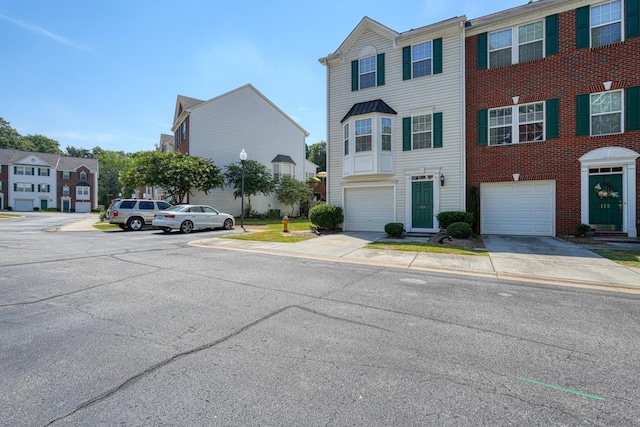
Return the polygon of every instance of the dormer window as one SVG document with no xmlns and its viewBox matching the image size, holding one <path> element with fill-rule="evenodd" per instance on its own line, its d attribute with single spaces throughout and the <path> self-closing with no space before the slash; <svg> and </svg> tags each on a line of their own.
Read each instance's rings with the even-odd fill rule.
<svg viewBox="0 0 640 427">
<path fill-rule="evenodd" d="M 79 179 L 84 180 L 88 179 L 87 178 L 87 172 L 85 171 L 81 171 L 79 174 Z"/>
<path fill-rule="evenodd" d="M 361 50 L 360 54 L 358 59 L 351 62 L 351 86 L 352 91 L 356 91 L 378 86 L 383 86 L 385 83 L 385 53 L 377 54 L 375 48 L 371 46 L 367 46 Z"/>
</svg>

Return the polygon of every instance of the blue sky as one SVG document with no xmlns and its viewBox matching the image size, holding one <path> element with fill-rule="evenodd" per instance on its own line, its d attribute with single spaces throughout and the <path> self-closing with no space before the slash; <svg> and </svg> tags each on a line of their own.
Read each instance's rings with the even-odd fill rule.
<svg viewBox="0 0 640 427">
<path fill-rule="evenodd" d="M 187 2 L 159 0 L 122 0 L 100 1 L 74 0 L 0 0 L 0 39 L 2 46 L 0 73 L 0 116 L 21 134 L 41 134 L 57 140 L 63 150 L 68 146 L 90 149 L 98 146 L 107 150 L 131 152 L 154 149 L 162 133 L 170 133 L 177 94 L 205 100 L 250 83 L 309 132 L 308 145 L 326 139 L 326 70 L 317 60 L 334 52 L 363 17 L 367 16 L 396 31 L 403 32 L 456 16 L 466 15 L 470 19 L 525 4 L 527 0 L 480 1 L 474 0 L 370 1 L 228 1 L 194 0 Z"/>
</svg>

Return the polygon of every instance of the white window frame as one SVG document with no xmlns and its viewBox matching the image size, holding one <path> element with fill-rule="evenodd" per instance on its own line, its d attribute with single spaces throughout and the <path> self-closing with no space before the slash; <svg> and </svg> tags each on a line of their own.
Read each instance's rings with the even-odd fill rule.
<svg viewBox="0 0 640 427">
<path fill-rule="evenodd" d="M 624 90 L 611 90 L 609 91 L 591 93 L 589 98 L 590 118 L 590 136 L 611 135 L 620 134 L 624 133 L 624 119 L 625 121 L 624 113 L 625 107 Z M 619 122 L 620 130 L 616 132 L 602 133 L 594 133 L 594 118 L 599 117 L 608 116 L 619 115 Z M 620 108 L 619 110 L 613 110 L 594 112 L 594 105 L 595 97 L 601 98 L 608 96 L 610 97 L 615 94 L 619 94 L 620 98 L 619 102 Z"/>
<path fill-rule="evenodd" d="M 497 68 L 504 67 L 520 63 L 527 62 L 545 57 L 545 42 L 546 36 L 544 20 L 537 20 L 509 28 L 504 28 L 500 30 L 492 32 L 488 34 L 488 56 L 489 68 Z M 524 60 L 521 59 L 520 48 L 531 43 L 541 43 L 541 55 L 539 58 L 535 58 Z M 532 40 L 526 40 L 521 42 L 520 34 L 520 30 L 532 25 L 534 26 L 539 23 L 542 34 L 540 37 Z M 508 57 L 510 58 L 510 63 L 506 64 L 494 65 L 491 57 L 491 53 L 507 49 L 510 50 Z M 501 45 L 495 48 L 492 48 L 492 36 L 498 35 L 500 33 L 508 33 L 510 38 L 510 43 Z"/>
<path fill-rule="evenodd" d="M 358 79 L 359 89 L 365 89 L 377 86 L 377 55 L 371 55 L 359 59 L 358 66 Z M 367 77 L 367 82 L 372 75 L 371 84 L 369 85 L 363 85 L 363 78 Z"/>
<path fill-rule="evenodd" d="M 348 122 L 344 124 L 343 131 L 343 137 L 344 141 L 343 148 L 343 153 L 345 157 L 349 155 L 349 141 L 350 123 Z"/>
<path fill-rule="evenodd" d="M 273 178 L 275 182 L 279 182 L 283 176 L 288 176 L 295 179 L 295 165 L 292 163 L 284 162 L 284 163 L 281 162 L 277 163 L 273 163 L 272 168 L 273 166 Z"/>
<path fill-rule="evenodd" d="M 50 192 L 50 185 L 48 184 L 39 184 L 38 187 L 38 192 L 43 192 L 47 193 Z"/>
<path fill-rule="evenodd" d="M 90 187 L 88 186 L 76 186 L 76 199 L 79 200 L 90 200 Z"/>
<path fill-rule="evenodd" d="M 412 45 L 411 48 L 411 72 L 412 78 L 414 78 L 431 75 L 433 74 L 433 45 L 432 40 Z M 420 74 L 415 73 L 415 66 L 419 64 L 424 62 L 428 62 L 428 66 L 426 68 L 426 73 Z M 423 56 L 419 55 L 423 52 L 419 49 L 423 46 L 425 47 L 424 51 L 427 53 Z"/>
<path fill-rule="evenodd" d="M 427 113 L 425 114 L 421 114 L 415 115 L 411 117 L 411 150 L 415 150 L 428 149 L 433 148 L 433 113 Z M 417 146 L 416 135 L 422 135 L 423 134 L 427 135 L 426 141 L 426 146 Z M 424 123 L 417 123 L 416 119 L 424 117 L 425 119 Z"/>
<path fill-rule="evenodd" d="M 65 179 L 70 179 L 71 175 L 71 172 L 69 171 L 63 171 L 63 175 L 62 178 Z"/>
<path fill-rule="evenodd" d="M 16 184 L 16 192 L 33 192 L 33 188 L 32 183 L 24 182 L 19 182 L 17 183 Z"/>
<path fill-rule="evenodd" d="M 530 103 L 499 107 L 488 110 L 489 146 L 495 146 L 546 141 L 546 108 L 544 100 Z M 531 140 L 527 140 L 521 141 L 520 135 L 521 133 L 520 126 L 530 125 L 534 125 L 541 122 L 541 133 L 539 138 L 537 137 Z M 505 136 L 501 142 L 496 141 L 497 136 L 492 134 L 492 129 L 502 129 L 509 128 L 508 139 Z M 540 111 L 528 112 L 521 112 L 522 108 L 532 107 L 540 107 Z M 492 115 L 500 111 L 509 111 L 510 115 L 505 114 L 498 116 L 492 118 Z M 535 116 L 539 114 L 542 120 L 537 120 Z M 532 121 L 531 115 L 535 117 Z M 524 113 L 525 117 L 521 117 Z"/>
<path fill-rule="evenodd" d="M 606 2 L 596 5 L 590 7 L 590 12 L 589 16 L 590 22 L 590 43 L 591 47 L 598 47 L 620 42 L 624 40 L 624 6 L 622 0 L 615 0 Z M 618 25 L 619 29 L 619 39 L 607 42 L 608 43 L 593 43 L 596 41 L 600 42 L 603 36 L 596 37 L 595 32 L 604 27 L 613 27 Z M 596 13 L 600 13 L 600 17 L 604 18 L 606 15 L 604 8 L 612 5 L 616 3 L 619 5 L 618 9 L 619 17 L 609 17 L 610 19 L 606 21 L 601 20 L 594 24 Z"/>
<path fill-rule="evenodd" d="M 364 118 L 356 119 L 354 124 L 355 134 L 355 153 L 361 153 L 372 152 L 374 147 L 373 126 L 373 117 Z"/>
<path fill-rule="evenodd" d="M 391 152 L 393 147 L 393 119 L 390 117 L 380 117 L 380 143 L 381 151 L 385 152 L 386 151 Z M 384 147 L 388 144 L 388 148 Z M 385 124 L 386 121 L 389 124 Z M 386 138 L 389 141 L 385 141 Z"/>
<path fill-rule="evenodd" d="M 71 195 L 70 194 L 70 189 L 68 185 L 64 185 L 62 189 L 62 195 L 67 196 Z"/>
<path fill-rule="evenodd" d="M 85 171 L 80 171 L 79 174 L 79 179 L 84 180 L 86 180 L 88 176 L 87 172 Z"/>
</svg>

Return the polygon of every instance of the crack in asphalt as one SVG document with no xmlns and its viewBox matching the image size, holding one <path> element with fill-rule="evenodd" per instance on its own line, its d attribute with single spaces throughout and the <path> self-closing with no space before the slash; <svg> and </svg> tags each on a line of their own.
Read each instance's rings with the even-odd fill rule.
<svg viewBox="0 0 640 427">
<path fill-rule="evenodd" d="M 295 305 L 288 305 L 272 312 L 252 322 L 229 334 L 214 341 L 177 354 L 171 357 L 153 365 L 141 372 L 131 377 L 117 386 L 109 390 L 82 403 L 72 411 L 49 422 L 44 426 L 50 426 L 71 416 L 80 411 L 109 398 L 118 393 L 125 390 L 146 376 L 174 362 L 191 355 L 214 347 L 231 339 L 240 335 L 246 331 L 288 310 L 296 308 L 300 310 L 331 319 L 382 330 L 388 332 L 392 331 L 373 325 L 325 314 L 303 306 Z"/>
</svg>

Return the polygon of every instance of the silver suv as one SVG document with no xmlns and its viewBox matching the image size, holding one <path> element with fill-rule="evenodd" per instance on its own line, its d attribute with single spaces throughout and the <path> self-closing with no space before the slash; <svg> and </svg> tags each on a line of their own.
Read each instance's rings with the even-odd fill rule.
<svg viewBox="0 0 640 427">
<path fill-rule="evenodd" d="M 110 205 L 106 212 L 105 218 L 108 219 L 110 224 L 117 224 L 122 230 L 128 230 L 139 231 L 146 225 L 151 225 L 155 213 L 165 209 L 173 205 L 161 200 L 125 199 L 115 201 Z"/>
</svg>

